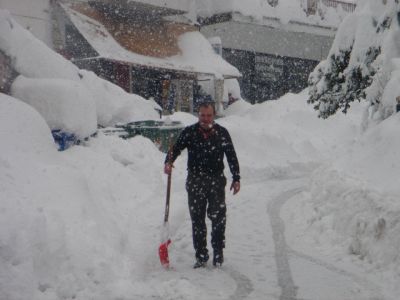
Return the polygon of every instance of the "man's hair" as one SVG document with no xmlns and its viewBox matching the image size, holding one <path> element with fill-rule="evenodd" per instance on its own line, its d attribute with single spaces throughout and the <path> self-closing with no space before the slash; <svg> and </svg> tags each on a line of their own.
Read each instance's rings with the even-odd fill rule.
<svg viewBox="0 0 400 300">
<path fill-rule="evenodd" d="M 200 108 L 204 107 L 205 108 L 212 107 L 214 115 L 216 113 L 215 104 L 214 102 L 201 102 L 199 105 L 199 110 L 200 112 Z"/>
</svg>

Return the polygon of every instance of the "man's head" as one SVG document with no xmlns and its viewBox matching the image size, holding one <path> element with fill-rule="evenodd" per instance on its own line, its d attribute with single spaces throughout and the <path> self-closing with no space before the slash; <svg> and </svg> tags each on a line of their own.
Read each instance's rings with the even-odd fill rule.
<svg viewBox="0 0 400 300">
<path fill-rule="evenodd" d="M 199 106 L 199 113 L 198 115 L 200 126 L 205 129 L 210 129 L 212 128 L 215 116 L 215 108 L 213 104 L 214 103 L 201 103 Z"/>
</svg>

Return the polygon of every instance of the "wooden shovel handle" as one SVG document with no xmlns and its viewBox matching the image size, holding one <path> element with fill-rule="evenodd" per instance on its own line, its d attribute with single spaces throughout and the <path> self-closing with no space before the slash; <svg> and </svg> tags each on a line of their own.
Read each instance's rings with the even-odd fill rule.
<svg viewBox="0 0 400 300">
<path fill-rule="evenodd" d="M 170 199 L 171 187 L 172 171 L 172 167 L 171 170 L 168 175 L 167 186 L 166 201 L 165 214 L 164 219 L 164 223 L 168 223 L 169 213 Z M 168 161 L 171 162 L 172 152 L 173 146 L 170 140 L 169 144 L 168 154 Z"/>
<path fill-rule="evenodd" d="M 166 201 L 165 214 L 164 219 L 164 223 L 166 223 L 168 222 L 169 212 L 170 199 L 171 185 L 171 173 L 169 173 L 168 176 L 167 188 Z"/>
</svg>

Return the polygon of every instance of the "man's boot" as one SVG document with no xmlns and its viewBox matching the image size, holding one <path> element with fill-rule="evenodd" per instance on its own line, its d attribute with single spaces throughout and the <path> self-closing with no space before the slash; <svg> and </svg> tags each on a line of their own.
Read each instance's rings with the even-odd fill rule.
<svg viewBox="0 0 400 300">
<path fill-rule="evenodd" d="M 222 265 L 224 261 L 223 254 L 223 250 L 221 249 L 214 249 L 213 264 L 214 266 L 218 267 L 222 266 Z"/>
<path fill-rule="evenodd" d="M 194 269 L 199 268 L 206 267 L 209 257 L 207 249 L 204 249 L 200 251 L 197 251 L 196 256 L 196 261 L 193 267 Z"/>
<path fill-rule="evenodd" d="M 207 263 L 208 262 L 197 259 L 194 265 L 193 266 L 194 269 L 201 268 L 202 268 L 206 267 Z"/>
</svg>

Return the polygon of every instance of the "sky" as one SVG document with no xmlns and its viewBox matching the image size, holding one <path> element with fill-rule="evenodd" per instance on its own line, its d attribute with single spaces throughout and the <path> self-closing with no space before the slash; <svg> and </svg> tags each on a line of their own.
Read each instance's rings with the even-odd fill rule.
<svg viewBox="0 0 400 300">
<path fill-rule="evenodd" d="M 169 248 L 172 269 L 166 270 L 161 267 L 157 253 L 163 222 L 167 178 L 163 173 L 164 154 L 149 140 L 140 136 L 126 140 L 101 132 L 81 144 L 59 153 L 50 133 L 56 121 L 79 134 L 86 135 L 94 130 L 98 123 L 111 124 L 145 115 L 149 118 L 158 118 L 152 102 L 126 93 L 90 73 L 79 71 L 69 62 L 54 53 L 16 24 L 8 13 L 0 11 L 0 47 L 3 52 L 14 54 L 13 66 L 22 74 L 12 86 L 12 95 L 0 94 L 0 285 L 0 299 L 46 300 L 71 299 L 129 300 L 144 299 L 295 299 L 335 300 L 397 299 L 399 294 L 400 262 L 398 252 L 400 245 L 400 213 L 398 175 L 400 160 L 396 151 L 400 146 L 398 135 L 400 115 L 394 114 L 374 126 L 363 128 L 362 122 L 368 108 L 366 103 L 356 103 L 347 115 L 338 114 L 326 120 L 320 119 L 312 107 L 306 103 L 307 91 L 297 94 L 288 94 L 277 100 L 254 105 L 240 100 L 231 105 L 217 122 L 228 129 L 231 134 L 241 166 L 242 190 L 235 197 L 226 190 L 228 216 L 226 237 L 225 262 L 222 268 L 193 269 L 194 257 L 185 187 L 187 153 L 183 153 L 177 160 L 173 171 L 169 231 L 172 242 Z M 189 125 L 198 120 L 192 115 L 180 112 L 167 118 Z M 91 121 L 84 122 L 82 115 L 68 116 L 69 109 L 83 109 Z M 74 95 L 83 101 L 57 101 L 58 97 L 69 99 Z M 115 102 L 111 103 L 99 95 L 109 95 Z M 226 169 L 229 184 L 232 177 Z"/>
</svg>

